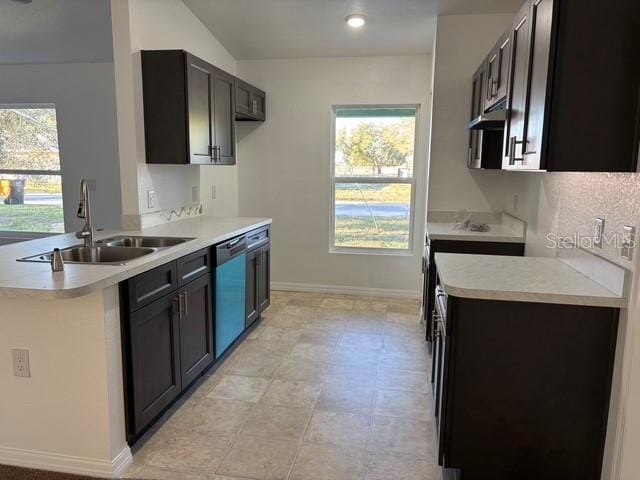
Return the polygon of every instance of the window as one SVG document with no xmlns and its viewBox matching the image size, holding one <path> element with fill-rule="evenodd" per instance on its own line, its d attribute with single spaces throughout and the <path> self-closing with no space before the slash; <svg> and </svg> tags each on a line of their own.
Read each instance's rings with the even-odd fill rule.
<svg viewBox="0 0 640 480">
<path fill-rule="evenodd" d="M 340 106 L 333 109 L 333 139 L 332 178 L 333 218 L 331 251 L 370 251 L 380 253 L 406 252 L 410 250 L 413 218 L 413 201 L 415 189 L 414 164 L 417 106 L 388 106 L 362 107 Z"/>
<path fill-rule="evenodd" d="M 64 232 L 62 188 L 56 116 L 55 106 L 49 105 L 4 105 L 0 105 L 0 232 L 34 232 L 51 233 Z"/>
</svg>

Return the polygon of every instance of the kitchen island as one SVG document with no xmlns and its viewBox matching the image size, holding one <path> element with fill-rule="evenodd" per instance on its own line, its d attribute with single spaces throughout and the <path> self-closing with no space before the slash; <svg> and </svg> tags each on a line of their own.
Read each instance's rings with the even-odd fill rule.
<svg viewBox="0 0 640 480">
<path fill-rule="evenodd" d="M 139 236 L 188 237 L 192 240 L 154 252 L 121 265 L 65 264 L 65 271 L 52 273 L 49 263 L 18 262 L 17 259 L 45 253 L 55 248 L 65 248 L 82 243 L 72 233 L 0 247 L 0 260 L 3 266 L 0 272 L 0 353 L 4 365 L 0 372 L 2 404 L 0 411 L 0 463 L 107 477 L 118 476 L 132 459 L 127 440 L 124 393 L 120 295 L 119 284 L 138 275 L 224 241 L 270 224 L 271 219 L 198 217 L 136 231 L 104 231 L 95 236 L 97 240 L 118 235 Z M 12 349 L 27 349 L 30 356 L 30 378 L 14 377 L 12 369 Z"/>
</svg>

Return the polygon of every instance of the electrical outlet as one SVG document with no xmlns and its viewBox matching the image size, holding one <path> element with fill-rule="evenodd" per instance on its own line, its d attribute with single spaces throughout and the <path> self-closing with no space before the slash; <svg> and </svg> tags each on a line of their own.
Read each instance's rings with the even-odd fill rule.
<svg viewBox="0 0 640 480">
<path fill-rule="evenodd" d="M 635 226 L 625 225 L 623 227 L 622 247 L 621 250 L 621 257 L 629 260 L 633 260 L 633 252 L 635 244 Z"/>
<path fill-rule="evenodd" d="M 88 179 L 87 182 L 87 186 L 89 191 L 96 191 L 97 187 L 96 180 L 94 179 Z"/>
<path fill-rule="evenodd" d="M 199 187 L 197 186 L 192 186 L 192 202 L 198 202 L 199 200 Z"/>
<path fill-rule="evenodd" d="M 602 218 L 596 218 L 595 220 L 594 243 L 594 247 L 602 248 L 605 223 L 605 220 Z"/>
<path fill-rule="evenodd" d="M 12 349 L 13 362 L 13 366 L 14 376 L 21 377 L 30 377 L 29 351 L 25 349 Z"/>
<path fill-rule="evenodd" d="M 156 194 L 154 190 L 148 190 L 147 194 L 148 198 L 148 208 L 152 209 L 156 207 L 157 199 Z"/>
<path fill-rule="evenodd" d="M 214 200 L 215 200 L 217 196 L 216 187 L 217 186 L 213 185 L 211 187 L 211 199 Z"/>
</svg>

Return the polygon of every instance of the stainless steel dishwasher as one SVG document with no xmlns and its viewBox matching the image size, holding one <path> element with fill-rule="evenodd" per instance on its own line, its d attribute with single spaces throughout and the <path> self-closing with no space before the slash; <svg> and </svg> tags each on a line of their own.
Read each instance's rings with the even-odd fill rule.
<svg viewBox="0 0 640 480">
<path fill-rule="evenodd" d="M 246 251 L 247 245 L 245 236 L 239 236 L 216 246 L 214 299 L 215 303 L 215 330 L 216 358 L 220 357 L 227 349 L 243 332 L 245 328 L 246 306 L 245 288 L 246 284 Z"/>
</svg>

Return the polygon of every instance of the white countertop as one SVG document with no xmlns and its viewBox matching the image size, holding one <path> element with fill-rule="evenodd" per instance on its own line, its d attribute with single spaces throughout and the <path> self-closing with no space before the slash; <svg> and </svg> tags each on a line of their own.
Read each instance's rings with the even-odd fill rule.
<svg viewBox="0 0 640 480">
<path fill-rule="evenodd" d="M 524 234 L 522 230 L 518 231 L 504 224 L 489 224 L 489 231 L 483 232 L 479 232 L 457 229 L 455 223 L 445 223 L 427 222 L 427 234 L 429 239 L 434 240 L 451 240 L 474 241 L 500 242 L 517 243 L 525 243 Z"/>
<path fill-rule="evenodd" d="M 124 265 L 108 265 L 66 264 L 63 272 L 52 272 L 49 263 L 17 262 L 18 258 L 50 252 L 55 248 L 62 248 L 82 244 L 82 240 L 78 240 L 73 233 L 12 244 L 0 247 L 0 296 L 44 298 L 65 298 L 78 297 L 111 286 L 136 275 L 196 251 L 257 228 L 271 223 L 271 219 L 238 217 L 230 218 L 201 216 L 195 218 L 177 221 L 136 231 L 110 230 L 96 233 L 95 240 L 120 235 L 130 235 L 191 237 L 195 239 L 179 245 L 163 249 L 130 261 Z"/>
<path fill-rule="evenodd" d="M 627 304 L 626 298 L 609 290 L 585 275 L 575 270 L 562 260 L 557 258 L 435 253 L 435 259 L 438 275 L 445 292 L 449 295 L 457 297 L 481 299 L 565 304 L 624 308 Z"/>
</svg>

